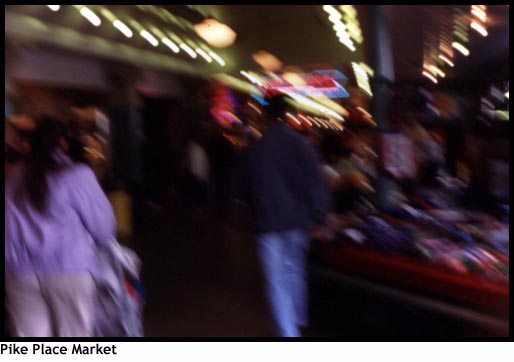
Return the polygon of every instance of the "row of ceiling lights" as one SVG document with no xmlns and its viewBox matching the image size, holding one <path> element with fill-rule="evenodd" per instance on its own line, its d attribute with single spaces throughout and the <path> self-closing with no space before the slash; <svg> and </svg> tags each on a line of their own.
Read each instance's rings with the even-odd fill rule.
<svg viewBox="0 0 514 362">
<path fill-rule="evenodd" d="M 451 47 L 447 43 L 447 39 L 440 39 L 440 46 L 439 51 L 434 52 L 428 46 L 426 50 L 429 53 L 425 55 L 422 74 L 424 76 L 436 84 L 438 83 L 438 77 L 443 78 L 447 75 L 439 68 L 437 63 L 451 67 L 455 66 L 453 59 L 454 54 L 453 51 L 455 49 L 461 54 L 466 57 L 470 55 L 470 51 L 463 43 L 469 42 L 468 27 L 474 30 L 485 38 L 488 34 L 486 29 L 487 15 L 487 9 L 486 5 L 471 5 L 470 15 L 457 9 L 454 19 L 453 32 L 454 37 L 459 39 L 451 40 Z"/>
<path fill-rule="evenodd" d="M 363 38 L 362 33 L 357 16 L 357 11 L 353 5 L 340 5 L 339 7 L 340 11 L 332 5 L 323 5 L 323 10 L 329 14 L 329 21 L 333 22 L 333 27 L 340 42 L 353 52 L 355 52 L 356 48 L 354 42 L 358 44 L 363 44 Z M 352 68 L 353 68 L 357 84 L 367 95 L 372 96 L 372 92 L 369 82 L 369 76 L 372 76 L 373 72 L 368 66 L 363 63 L 352 63 Z"/>
<path fill-rule="evenodd" d="M 357 51 L 354 42 L 362 45 L 363 39 L 359 22 L 357 18 L 357 13 L 353 5 L 342 5 L 339 7 L 341 12 L 332 5 L 323 5 L 323 10 L 329 14 L 328 20 L 333 23 L 333 27 L 340 42 L 353 52 Z"/>
<path fill-rule="evenodd" d="M 369 77 L 372 77 L 374 73 L 372 69 L 368 67 L 365 63 L 361 62 L 360 63 L 352 62 L 352 67 L 354 72 L 358 87 L 364 91 L 368 95 L 371 97 L 373 96 L 370 85 L 369 81 Z"/>
<path fill-rule="evenodd" d="M 198 45 L 194 42 L 190 40 L 184 41 L 176 35 L 165 30 L 166 34 L 154 26 L 149 27 L 151 31 L 144 28 L 140 23 L 133 19 L 129 20 L 130 26 L 137 31 L 140 35 L 154 47 L 157 47 L 161 43 L 168 47 L 173 53 L 178 54 L 181 49 L 192 58 L 196 59 L 199 55 L 210 64 L 214 59 L 220 66 L 226 66 L 225 61 L 217 54 L 205 45 Z M 119 19 L 110 11 L 103 6 L 99 12 L 112 23 L 114 27 L 120 31 L 126 38 L 132 38 L 133 32 L 131 28 Z M 96 27 L 100 26 L 102 22 L 99 16 L 89 8 L 83 5 L 73 5 L 79 10 L 80 14 Z M 52 11 L 56 12 L 60 10 L 60 5 L 47 5 Z M 156 37 L 160 39 L 160 41 Z"/>
</svg>

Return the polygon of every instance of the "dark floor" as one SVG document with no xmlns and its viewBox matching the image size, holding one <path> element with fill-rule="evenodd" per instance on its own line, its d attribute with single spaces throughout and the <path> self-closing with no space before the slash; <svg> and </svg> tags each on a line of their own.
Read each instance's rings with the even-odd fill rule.
<svg viewBox="0 0 514 362">
<path fill-rule="evenodd" d="M 147 291 L 147 301 L 144 318 L 146 336 L 151 337 L 267 337 L 272 336 L 271 326 L 262 292 L 257 262 L 255 257 L 253 240 L 249 235 L 223 227 L 216 223 L 191 217 L 179 206 L 180 202 L 171 202 L 174 207 L 165 207 L 155 211 L 142 237 L 138 238 L 136 249 L 142 258 L 144 266 L 142 279 Z"/>
<path fill-rule="evenodd" d="M 237 220 L 231 224 L 239 227 L 222 227 L 218 223 L 191 217 L 177 197 L 173 198 L 162 207 L 145 206 L 146 221 L 140 235 L 133 246 L 143 261 L 143 280 L 147 293 L 144 317 L 145 336 L 153 337 L 273 337 L 272 326 L 263 294 L 254 242 L 245 224 L 244 209 L 236 212 Z M 355 340 L 382 339 L 448 339 L 495 335 L 495 334 L 453 319 L 383 298 L 372 293 L 311 275 L 310 280 L 310 303 L 311 325 L 304 335 L 310 337 L 332 337 Z"/>
</svg>

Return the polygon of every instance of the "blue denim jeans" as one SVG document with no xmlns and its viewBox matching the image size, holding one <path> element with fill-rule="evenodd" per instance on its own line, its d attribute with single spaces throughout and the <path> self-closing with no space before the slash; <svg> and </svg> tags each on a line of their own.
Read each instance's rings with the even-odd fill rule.
<svg viewBox="0 0 514 362">
<path fill-rule="evenodd" d="M 259 243 L 259 251 L 266 287 L 267 298 L 275 324 L 276 332 L 280 337 L 301 337 L 299 327 L 308 325 L 308 297 L 306 263 L 309 240 L 308 234 L 301 230 L 289 230 L 291 231 L 268 233 L 257 235 Z"/>
</svg>

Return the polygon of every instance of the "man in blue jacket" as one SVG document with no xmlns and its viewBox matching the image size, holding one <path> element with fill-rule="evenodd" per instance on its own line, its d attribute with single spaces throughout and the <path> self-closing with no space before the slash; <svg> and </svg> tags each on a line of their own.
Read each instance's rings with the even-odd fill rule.
<svg viewBox="0 0 514 362">
<path fill-rule="evenodd" d="M 309 243 L 309 231 L 323 223 L 328 205 L 328 191 L 324 181 L 319 157 L 314 147 L 304 137 L 297 133 L 283 121 L 287 106 L 283 96 L 274 96 L 268 100 L 265 129 L 262 136 L 249 147 L 247 167 L 247 183 L 259 245 L 258 249 L 263 269 L 266 285 L 267 296 L 276 326 L 276 333 L 282 337 L 297 337 L 301 336 L 299 328 L 307 325 L 308 310 L 307 305 L 306 262 Z"/>
</svg>

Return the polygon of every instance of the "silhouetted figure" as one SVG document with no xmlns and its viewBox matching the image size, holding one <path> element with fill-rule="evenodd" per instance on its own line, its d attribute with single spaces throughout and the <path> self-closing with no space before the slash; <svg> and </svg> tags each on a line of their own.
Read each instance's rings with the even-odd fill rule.
<svg viewBox="0 0 514 362">
<path fill-rule="evenodd" d="M 266 284 L 267 296 L 276 326 L 276 332 L 279 336 L 288 337 L 300 336 L 299 326 L 306 326 L 308 322 L 306 271 L 306 257 L 309 246 L 309 229 L 324 222 L 328 199 L 327 187 L 324 181 L 320 160 L 312 144 L 280 120 L 285 114 L 286 105 L 282 96 L 276 96 L 268 100 L 268 123 L 261 137 L 251 145 L 248 151 L 247 170 L 247 177 L 249 201 L 252 208 L 259 246 L 259 254 L 262 264 Z"/>
<path fill-rule="evenodd" d="M 115 235 L 115 219 L 112 209 L 93 172 L 86 164 L 73 162 L 65 153 L 69 146 L 65 140 L 63 127 L 52 119 L 44 118 L 36 121 L 36 128 L 30 138 L 30 152 L 26 161 L 16 165 L 6 180 L 5 193 L 5 270 L 8 307 L 13 335 L 17 337 L 91 337 L 93 332 L 93 321 L 94 283 L 90 274 L 95 266 L 95 244 L 105 244 Z"/>
</svg>

